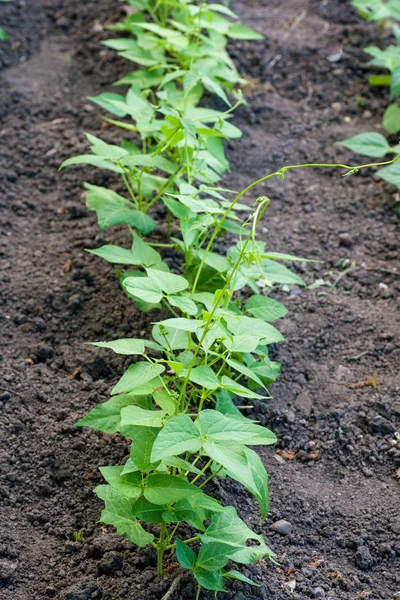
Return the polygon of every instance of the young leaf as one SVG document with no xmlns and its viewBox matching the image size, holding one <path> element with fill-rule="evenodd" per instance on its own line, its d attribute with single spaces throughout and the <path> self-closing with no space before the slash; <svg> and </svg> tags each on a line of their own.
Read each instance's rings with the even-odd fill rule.
<svg viewBox="0 0 400 600">
<path fill-rule="evenodd" d="M 400 131 L 400 106 L 396 103 L 391 103 L 386 109 L 383 116 L 383 126 L 386 131 L 390 134 L 394 134 Z"/>
<path fill-rule="evenodd" d="M 235 579 L 256 587 L 260 587 L 261 586 L 238 571 L 236 570 L 230 570 L 230 571 L 222 573 L 222 576 L 228 578 Z"/>
<path fill-rule="evenodd" d="M 277 442 L 277 437 L 269 430 L 261 426 L 254 423 L 248 419 L 240 419 L 231 418 L 217 411 L 210 409 L 206 409 L 201 411 L 200 415 L 195 424 L 198 428 L 201 436 L 207 440 L 217 442 L 234 441 L 241 444 L 254 445 L 269 445 Z"/>
<path fill-rule="evenodd" d="M 232 547 L 226 543 L 220 542 L 209 542 L 202 545 L 200 548 L 198 556 L 197 565 L 199 568 L 214 572 L 219 569 L 224 567 L 229 560 L 229 552 L 232 551 Z"/>
<path fill-rule="evenodd" d="M 195 566 L 196 562 L 196 555 L 194 551 L 188 545 L 183 542 L 178 538 L 176 538 L 176 556 L 179 563 L 183 568 L 193 570 Z"/>
<path fill-rule="evenodd" d="M 147 427 L 143 428 L 140 428 L 132 441 L 130 452 L 130 457 L 133 464 L 142 472 L 146 472 L 151 464 L 150 458 L 153 445 L 156 438 L 156 433 L 155 433 Z"/>
<path fill-rule="evenodd" d="M 113 395 L 126 392 L 129 392 L 144 385 L 152 380 L 162 373 L 166 368 L 160 364 L 152 364 L 142 361 L 129 366 L 127 370 L 113 389 L 111 393 Z M 155 384 L 154 390 L 157 386 Z"/>
<path fill-rule="evenodd" d="M 163 291 L 167 294 L 175 294 L 188 288 L 189 283 L 184 277 L 174 274 L 168 272 L 162 271 L 152 268 L 146 269 L 149 279 L 157 285 L 159 289 Z"/>
<path fill-rule="evenodd" d="M 176 405 L 170 393 L 165 389 L 157 390 L 153 393 L 153 397 L 155 401 L 161 409 L 166 411 L 167 414 L 171 415 L 175 414 Z"/>
<path fill-rule="evenodd" d="M 98 497 L 104 501 L 106 506 L 101 515 L 101 522 L 114 526 L 119 534 L 124 535 L 133 543 L 140 547 L 144 547 L 152 542 L 154 537 L 151 533 L 146 532 L 134 516 L 134 512 L 133 507 L 135 503 L 131 500 L 126 498 L 110 487 L 106 485 L 100 485 L 94 490 Z"/>
<path fill-rule="evenodd" d="M 198 583 L 202 588 L 212 590 L 216 592 L 221 591 L 221 592 L 225 591 L 223 579 L 218 572 L 214 572 L 210 570 L 205 569 L 198 566 L 195 570 L 193 574 L 195 578 Z"/>
<path fill-rule="evenodd" d="M 400 161 L 393 164 L 383 168 L 378 171 L 377 176 L 394 185 L 400 190 Z"/>
<path fill-rule="evenodd" d="M 135 517 L 146 523 L 163 523 L 163 519 L 162 515 L 166 508 L 161 506 L 152 504 L 142 495 L 132 506 L 132 510 Z"/>
</svg>

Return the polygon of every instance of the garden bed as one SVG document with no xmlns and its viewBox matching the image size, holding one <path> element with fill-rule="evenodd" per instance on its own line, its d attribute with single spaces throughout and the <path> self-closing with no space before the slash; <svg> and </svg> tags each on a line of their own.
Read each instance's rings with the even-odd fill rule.
<svg viewBox="0 0 400 600">
<path fill-rule="evenodd" d="M 83 131 L 103 135 L 99 111 L 84 98 L 105 90 L 127 67 L 98 42 L 110 35 L 101 28 L 107 18 L 118 19 L 119 6 L 109 0 L 79 3 L 74 0 L 29 2 L 23 8 L 10 5 L 0 12 L 1 23 L 17 46 L 0 46 L 3 69 L 0 95 L 1 139 L 0 187 L 2 208 L 1 281 L 4 300 L 1 407 L 1 519 L 5 525 L 0 547 L 0 598 L 22 600 L 51 597 L 66 600 L 107 599 L 151 600 L 165 595 L 177 572 L 172 563 L 164 580 L 156 579 L 154 550 L 139 550 L 98 522 L 101 504 L 91 491 L 101 479 L 97 465 L 121 462 L 129 450 L 124 440 L 73 427 L 73 423 L 106 396 L 128 362 L 82 345 L 82 341 L 147 335 L 153 315 L 140 313 L 120 292 L 113 270 L 82 250 L 125 239 L 122 228 L 99 233 L 93 214 L 86 210 L 81 185 L 83 177 L 98 185 L 107 185 L 113 176 L 75 169 L 57 173 L 61 160 L 84 151 Z M 209 486 L 224 502 L 233 504 L 254 529 L 261 531 L 281 559 L 280 568 L 262 562 L 246 570 L 261 587 L 249 589 L 238 582 L 232 583 L 227 598 L 291 598 L 324 597 L 333 599 L 394 598 L 400 587 L 399 447 L 392 443 L 400 427 L 398 226 L 394 188 L 372 177 L 373 171 L 342 180 L 337 172 L 306 170 L 262 188 L 272 199 L 263 232 L 270 248 L 325 261 L 296 269 L 312 288 L 275 294 L 291 311 L 279 326 L 286 339 L 273 354 L 284 366 L 269 403 L 255 402 L 251 415 L 278 434 L 278 446 L 260 450 L 270 475 L 270 514 L 262 526 L 253 499 L 231 480 Z M 238 109 L 235 120 L 245 133 L 228 153 L 232 171 L 223 179 L 228 188 L 241 189 L 255 179 L 290 162 L 352 161 L 351 154 L 334 147 L 333 142 L 377 126 L 385 95 L 367 86 L 362 48 L 376 40 L 376 29 L 357 18 L 347 2 L 266 1 L 233 3 L 243 22 L 266 34 L 262 43 L 235 42 L 230 49 L 239 70 L 253 84 L 246 89 L 247 106 Z M 183 578 L 173 598 L 194 598 L 195 586 L 190 578 Z M 273 525 L 282 518 L 290 523 L 280 534 Z M 83 531 L 83 543 L 73 541 L 74 532 Z M 328 61 L 343 48 L 339 62 Z M 334 287 L 323 286 L 321 281 L 337 282 Z M 345 273 L 352 260 L 356 268 Z M 34 13 L 33 23 L 23 16 Z"/>
</svg>

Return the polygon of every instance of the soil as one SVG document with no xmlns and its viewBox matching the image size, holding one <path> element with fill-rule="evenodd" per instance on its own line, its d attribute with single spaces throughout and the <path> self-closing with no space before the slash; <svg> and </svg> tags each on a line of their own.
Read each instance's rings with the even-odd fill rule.
<svg viewBox="0 0 400 600">
<path fill-rule="evenodd" d="M 100 479 L 98 465 L 120 463 L 127 453 L 126 441 L 72 425 L 106 395 L 129 362 L 83 345 L 83 341 L 145 335 L 153 316 L 140 314 L 120 291 L 115 276 L 106 264 L 83 251 L 108 241 L 124 241 L 122 228 L 99 234 L 94 215 L 86 211 L 81 184 L 84 178 L 102 186 L 114 182 L 112 175 L 79 168 L 58 172 L 60 161 L 85 150 L 84 131 L 105 136 L 97 108 L 85 99 L 105 89 L 130 67 L 98 43 L 109 35 L 101 26 L 110 18 L 119 19 L 121 7 L 109 0 L 18 0 L 0 7 L 0 22 L 10 35 L 10 44 L 1 44 L 0 138 L 2 337 L 0 512 L 3 529 L 0 544 L 0 599 L 9 600 L 57 599 L 64 600 L 161 600 L 178 572 L 172 563 L 164 579 L 156 579 L 154 551 L 138 550 L 110 529 L 97 524 L 101 504 L 91 492 Z M 263 562 L 242 570 L 261 586 L 253 589 L 233 581 L 225 597 L 239 600 L 327 598 L 332 600 L 393 599 L 400 595 L 400 520 L 399 507 L 400 447 L 394 439 L 400 428 L 400 345 L 397 192 L 368 171 L 343 180 L 339 173 L 326 169 L 293 172 L 282 181 L 260 188 L 273 199 L 262 232 L 271 249 L 319 259 L 324 263 L 297 263 L 296 269 L 311 287 L 278 291 L 275 295 L 291 310 L 280 326 L 287 340 L 274 349 L 274 357 L 284 365 L 270 402 L 253 404 L 250 414 L 272 429 L 280 440 L 275 448 L 259 450 L 270 473 L 271 510 L 266 522 L 260 525 L 256 504 L 238 485 L 227 480 L 210 485 L 210 491 L 237 509 L 265 537 L 281 559 L 280 568 Z M 387 92 L 368 88 L 363 47 L 377 42 L 377 29 L 358 18 L 346 0 L 236 0 L 232 3 L 243 21 L 265 34 L 265 41 L 231 43 L 232 56 L 251 85 L 246 88 L 247 105 L 238 110 L 234 122 L 244 130 L 243 138 L 227 149 L 232 168 L 224 183 L 238 189 L 266 173 L 287 163 L 354 160 L 351 154 L 334 146 L 334 142 L 364 130 L 379 130 Z M 183 577 L 172 599 L 193 599 L 195 589 L 190 577 Z M 272 525 L 283 518 L 290 523 L 281 534 Z M 82 531 L 83 543 L 72 541 L 75 531 Z"/>
</svg>

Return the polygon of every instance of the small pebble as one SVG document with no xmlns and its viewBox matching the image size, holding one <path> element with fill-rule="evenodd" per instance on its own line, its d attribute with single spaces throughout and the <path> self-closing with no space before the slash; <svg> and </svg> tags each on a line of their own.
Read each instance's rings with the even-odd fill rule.
<svg viewBox="0 0 400 600">
<path fill-rule="evenodd" d="M 290 535 L 292 531 L 292 524 L 289 522 L 285 520 L 281 519 L 273 524 L 270 529 L 272 529 L 281 535 L 286 536 Z"/>
<path fill-rule="evenodd" d="M 351 247 L 353 244 L 353 240 L 349 233 L 342 233 L 338 236 L 339 244 L 340 245 L 348 248 Z"/>
<path fill-rule="evenodd" d="M 323 588 L 319 587 L 316 587 L 312 592 L 312 597 L 315 598 L 325 598 L 325 592 Z"/>
</svg>

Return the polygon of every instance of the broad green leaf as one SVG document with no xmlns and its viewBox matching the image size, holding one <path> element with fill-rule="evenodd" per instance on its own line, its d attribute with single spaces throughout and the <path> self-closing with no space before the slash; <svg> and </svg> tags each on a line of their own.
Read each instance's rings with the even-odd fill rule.
<svg viewBox="0 0 400 600">
<path fill-rule="evenodd" d="M 136 265 L 141 264 L 134 257 L 131 251 L 117 246 L 111 245 L 106 245 L 96 249 L 92 250 L 87 248 L 86 251 L 102 258 L 108 262 L 117 264 L 121 264 Z"/>
<path fill-rule="evenodd" d="M 193 316 L 197 315 L 198 309 L 195 303 L 188 297 L 183 295 L 179 296 L 169 295 L 166 300 L 173 306 L 178 308 L 185 314 Z"/>
<path fill-rule="evenodd" d="M 125 277 L 122 283 L 124 289 L 132 296 L 137 297 L 141 300 L 151 304 L 158 304 L 161 300 L 163 295 L 160 287 L 156 281 L 154 281 L 147 277 Z"/>
<path fill-rule="evenodd" d="M 176 538 L 176 556 L 179 563 L 183 568 L 193 570 L 195 566 L 196 562 L 196 555 L 192 549 L 186 544 L 178 538 Z"/>
<path fill-rule="evenodd" d="M 98 225 L 101 230 L 113 225 L 124 224 L 134 226 L 145 235 L 153 231 L 156 225 L 155 221 L 147 215 L 136 210 L 130 201 L 113 191 L 106 188 L 85 183 L 85 187 L 87 191 L 86 199 L 89 210 L 93 210 L 97 213 Z"/>
<path fill-rule="evenodd" d="M 146 523 L 163 523 L 162 513 L 165 511 L 166 507 L 164 507 L 150 503 L 143 495 L 133 504 L 132 509 L 135 517 Z"/>
<path fill-rule="evenodd" d="M 264 259 L 262 261 L 262 265 L 265 281 L 271 285 L 277 284 L 293 284 L 301 286 L 305 286 L 305 282 L 297 275 L 291 271 L 286 267 L 284 265 L 280 264 L 274 260 Z"/>
<path fill-rule="evenodd" d="M 211 367 L 204 365 L 199 367 L 191 369 L 189 376 L 189 380 L 207 389 L 212 390 L 216 389 L 219 385 L 219 381 L 217 377 Z"/>
<path fill-rule="evenodd" d="M 151 464 L 150 458 L 153 445 L 157 435 L 146 426 L 145 428 L 139 430 L 132 440 L 130 452 L 130 457 L 133 464 L 142 472 L 146 472 Z"/>
<path fill-rule="evenodd" d="M 364 156 L 375 157 L 383 157 L 386 153 L 390 151 L 390 147 L 386 139 L 382 134 L 375 132 L 368 132 L 356 135 L 350 138 L 337 143 L 337 144 Z"/>
<path fill-rule="evenodd" d="M 264 320 L 268 322 L 273 321 L 285 316 L 288 311 L 282 304 L 271 298 L 259 295 L 254 295 L 249 298 L 245 305 L 245 310 L 253 316 L 253 317 Z"/>
<path fill-rule="evenodd" d="M 188 333 L 182 330 L 168 327 L 168 329 L 162 326 L 158 323 L 153 326 L 152 332 L 152 336 L 162 347 L 172 351 L 175 350 L 182 350 L 187 348 L 188 342 Z"/>
<path fill-rule="evenodd" d="M 223 273 L 227 271 L 230 267 L 230 263 L 227 258 L 218 254 L 211 252 L 207 252 L 202 249 L 200 249 L 196 252 L 201 261 L 204 257 L 204 263 L 213 268 L 218 272 Z"/>
<path fill-rule="evenodd" d="M 222 577 L 216 572 L 199 567 L 197 567 L 193 574 L 197 582 L 202 588 L 212 590 L 216 592 L 221 591 L 221 592 L 225 591 L 224 584 Z"/>
<path fill-rule="evenodd" d="M 383 168 L 378 171 L 377 176 L 394 185 L 400 190 L 400 160 L 398 162 Z"/>
<path fill-rule="evenodd" d="M 243 334 L 239 335 L 235 335 L 231 337 L 227 337 L 223 339 L 223 343 L 226 348 L 232 353 L 241 352 L 251 352 L 255 351 L 260 342 L 260 337 L 253 334 Z"/>
<path fill-rule="evenodd" d="M 146 270 L 147 274 L 151 281 L 155 282 L 159 288 L 167 294 L 175 294 L 188 288 L 189 283 L 184 277 L 174 274 L 168 272 L 162 271 L 152 268 L 147 268 Z"/>
<path fill-rule="evenodd" d="M 106 506 L 101 515 L 101 522 L 114 526 L 119 534 L 124 535 L 133 543 L 140 547 L 144 547 L 152 542 L 154 537 L 151 533 L 146 532 L 134 516 L 134 501 L 127 499 L 109 486 L 102 485 L 95 488 L 95 492 L 99 498 L 105 502 Z"/>
<path fill-rule="evenodd" d="M 125 392 L 130 392 L 136 388 L 139 388 L 152 380 L 162 373 L 165 369 L 164 365 L 156 364 L 152 364 L 142 361 L 129 366 L 127 370 L 113 389 L 111 393 L 113 395 Z"/>
<path fill-rule="evenodd" d="M 141 264 L 145 267 L 150 267 L 158 265 L 163 262 L 160 254 L 135 233 L 134 234 L 134 238 L 132 246 L 132 253 L 138 262 L 137 264 Z"/>
<path fill-rule="evenodd" d="M 111 487 L 126 497 L 136 499 L 142 494 L 141 481 L 141 475 L 138 473 L 130 473 L 122 476 L 123 466 L 104 466 L 99 469 L 103 477 Z"/>
<path fill-rule="evenodd" d="M 77 426 L 87 426 L 97 430 L 109 433 L 115 433 L 120 430 L 121 422 L 121 409 L 132 404 L 143 404 L 145 408 L 148 403 L 148 397 L 144 396 L 133 396 L 129 394 L 123 394 L 112 397 L 109 401 L 99 404 L 75 424 Z"/>
<path fill-rule="evenodd" d="M 224 567 L 229 562 L 229 553 L 232 549 L 231 545 L 221 542 L 207 542 L 200 547 L 197 563 L 198 567 L 206 570 L 215 572 L 217 570 Z"/>
<path fill-rule="evenodd" d="M 199 488 L 185 480 L 175 476 L 160 474 L 154 474 L 149 476 L 146 480 L 144 491 L 145 498 L 154 504 L 168 505 L 181 499 L 199 493 Z"/>
<path fill-rule="evenodd" d="M 171 456 L 162 459 L 162 463 L 170 467 L 174 467 L 196 474 L 200 473 L 200 470 L 188 461 L 182 459 L 176 456 Z M 203 494 L 200 495 L 203 496 Z"/>
<path fill-rule="evenodd" d="M 171 415 L 175 414 L 176 405 L 174 400 L 170 393 L 165 389 L 160 389 L 162 390 L 157 390 L 153 393 L 153 397 L 158 406 L 168 414 Z"/>
<path fill-rule="evenodd" d="M 128 426 L 154 427 L 157 428 L 162 427 L 164 418 L 166 416 L 166 412 L 161 410 L 147 410 L 137 406 L 133 405 L 121 409 L 121 428 Z"/>
<path fill-rule="evenodd" d="M 170 456 L 177 455 L 187 452 L 193 453 L 198 451 L 202 445 L 202 441 L 199 437 L 199 433 L 191 418 L 187 414 L 181 413 L 181 414 L 168 420 L 163 428 L 158 435 L 153 447 L 151 459 L 154 462 Z"/>
<path fill-rule="evenodd" d="M 394 134 L 400 131 L 400 107 L 397 103 L 393 103 L 387 107 L 384 113 L 383 118 L 383 126 L 386 131 L 390 134 Z"/>
<path fill-rule="evenodd" d="M 201 436 L 207 440 L 217 442 L 234 441 L 241 444 L 254 445 L 269 445 L 277 442 L 277 437 L 269 430 L 262 426 L 256 424 L 248 419 L 237 419 L 224 415 L 218 411 L 210 409 L 206 409 L 201 411 L 200 415 L 195 424 L 199 430 Z"/>
<path fill-rule="evenodd" d="M 88 344 L 93 345 L 97 347 L 104 348 L 108 348 L 112 350 L 117 354 L 128 355 L 132 355 L 143 354 L 145 350 L 145 341 L 141 339 L 129 338 L 124 338 L 109 342 L 88 342 Z"/>
</svg>

